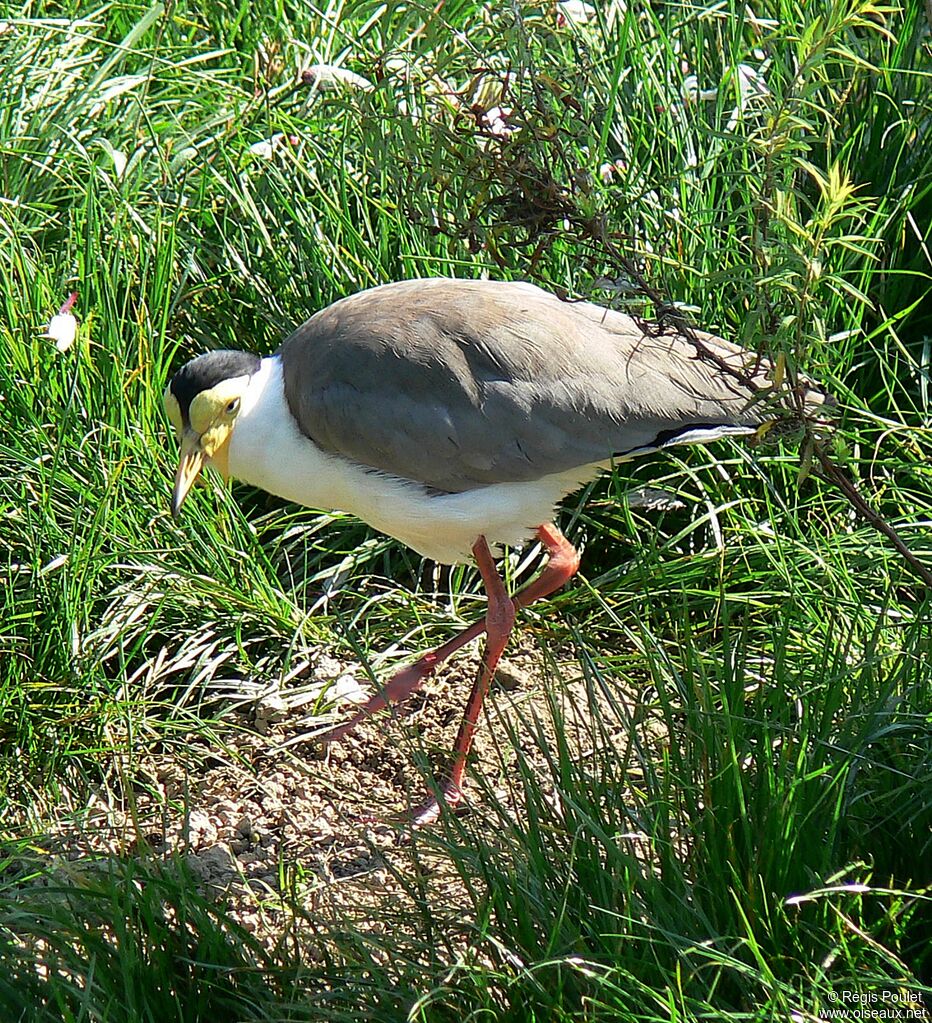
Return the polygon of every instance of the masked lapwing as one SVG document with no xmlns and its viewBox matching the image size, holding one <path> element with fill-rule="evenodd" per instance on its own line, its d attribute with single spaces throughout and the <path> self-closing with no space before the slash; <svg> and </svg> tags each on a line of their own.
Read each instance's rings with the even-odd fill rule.
<svg viewBox="0 0 932 1023">
<path fill-rule="evenodd" d="M 576 573 L 580 557 L 553 522 L 556 504 L 614 462 L 670 447 L 756 433 L 772 421 L 815 414 L 827 397 L 809 381 L 776 388 L 772 364 L 713 335 L 655 325 L 590 303 L 565 301 L 528 283 L 431 279 L 388 284 L 344 298 L 310 317 L 269 358 L 235 350 L 204 353 L 176 372 L 163 399 L 182 446 L 171 505 L 175 516 L 203 465 L 306 507 L 349 512 L 432 560 L 447 564 L 475 562 L 487 591 L 487 615 L 456 637 L 397 673 L 352 719 L 327 737 L 338 738 L 371 714 L 410 695 L 450 654 L 485 633 L 483 664 L 468 701 L 440 802 L 453 806 L 461 801 L 464 769 L 485 694 L 514 624 L 515 611 L 555 591 Z M 538 578 L 510 598 L 495 565 L 496 550 L 537 539 L 549 556 Z M 413 815 L 416 824 L 432 820 L 440 809 L 432 799 Z"/>
</svg>

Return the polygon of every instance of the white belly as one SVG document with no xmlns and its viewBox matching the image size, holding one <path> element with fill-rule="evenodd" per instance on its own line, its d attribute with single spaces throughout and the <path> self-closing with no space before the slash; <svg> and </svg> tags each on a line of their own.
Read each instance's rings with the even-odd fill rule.
<svg viewBox="0 0 932 1023">
<path fill-rule="evenodd" d="M 533 482 L 496 484 L 456 494 L 433 494 L 418 484 L 398 479 L 323 452 L 300 433 L 284 402 L 279 359 L 265 359 L 244 397 L 230 446 L 229 469 L 233 476 L 283 498 L 314 509 L 347 511 L 385 534 L 395 537 L 422 555 L 442 563 L 471 561 L 471 548 L 481 534 L 493 545 L 520 545 L 532 537 L 537 527 L 552 520 L 554 508 L 561 498 L 594 477 L 602 466 L 592 465 L 549 476 Z"/>
</svg>

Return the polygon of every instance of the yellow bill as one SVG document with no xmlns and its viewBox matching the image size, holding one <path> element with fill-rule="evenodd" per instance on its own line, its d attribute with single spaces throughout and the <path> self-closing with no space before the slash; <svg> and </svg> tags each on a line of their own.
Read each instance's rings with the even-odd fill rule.
<svg viewBox="0 0 932 1023">
<path fill-rule="evenodd" d="M 191 430 L 186 430 L 182 438 L 180 459 L 175 478 L 171 504 L 172 517 L 177 519 L 182 505 L 191 487 L 199 475 L 203 467 L 205 459 L 205 454 L 201 445 L 201 438 Z"/>
</svg>

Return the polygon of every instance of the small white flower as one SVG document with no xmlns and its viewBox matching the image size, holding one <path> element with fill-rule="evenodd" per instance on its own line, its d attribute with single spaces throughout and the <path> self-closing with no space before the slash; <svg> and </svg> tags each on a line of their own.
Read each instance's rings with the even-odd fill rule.
<svg viewBox="0 0 932 1023">
<path fill-rule="evenodd" d="M 59 352 L 66 352 L 73 344 L 76 337 L 77 324 L 74 316 L 70 314 L 58 314 L 52 317 L 47 329 L 46 336 L 54 340 Z"/>
<path fill-rule="evenodd" d="M 264 159 L 271 159 L 275 153 L 287 144 L 293 145 L 297 145 L 299 140 L 294 136 L 288 136 L 283 133 L 277 133 L 268 138 L 253 144 L 249 147 L 249 151 L 254 155 Z"/>
<path fill-rule="evenodd" d="M 338 65 L 324 64 L 318 64 L 307 68 L 301 72 L 300 79 L 303 84 L 316 86 L 321 89 L 331 89 L 342 86 L 357 89 L 363 91 L 372 91 L 375 87 L 373 83 L 364 77 Z"/>
<path fill-rule="evenodd" d="M 598 175 L 604 184 L 609 185 L 615 177 L 623 174 L 626 168 L 623 160 L 619 159 L 613 162 L 606 162 L 600 165 Z"/>
<path fill-rule="evenodd" d="M 756 97 L 761 98 L 770 95 L 763 73 L 747 64 L 740 64 L 734 70 L 738 83 L 738 92 L 742 111 L 747 105 L 749 100 Z M 700 89 L 697 76 L 690 74 L 683 79 L 682 94 L 684 101 L 710 101 L 716 99 L 719 92 L 719 88 L 705 89 Z"/>
<path fill-rule="evenodd" d="M 746 64 L 741 64 L 736 68 L 739 84 L 739 93 L 742 101 L 742 105 L 746 105 L 747 100 L 754 96 L 761 97 L 768 96 L 770 92 L 763 74 L 756 69 Z"/>
<path fill-rule="evenodd" d="M 558 25 L 572 24 L 577 25 L 584 25 L 596 16 L 596 8 L 592 5 L 581 0 L 561 0 L 557 4 L 557 21 Z"/>
<path fill-rule="evenodd" d="M 699 88 L 698 79 L 696 75 L 690 75 L 683 79 L 682 95 L 683 100 L 688 102 L 707 101 L 716 99 L 718 94 L 718 89 L 711 89 L 703 90 Z"/>
<path fill-rule="evenodd" d="M 733 131 L 748 109 L 754 102 L 762 100 L 771 95 L 765 79 L 766 62 L 759 70 L 742 63 L 726 72 L 724 82 L 733 89 L 733 81 L 737 79 L 738 104 L 731 112 L 725 129 L 728 133 Z M 720 87 L 709 89 L 701 89 L 696 75 L 691 74 L 684 77 L 681 93 L 683 105 L 680 109 L 682 116 L 687 116 L 685 109 L 690 103 L 715 100 L 719 95 Z M 687 155 L 686 166 L 696 166 L 698 162 L 696 155 L 690 151 Z"/>
<path fill-rule="evenodd" d="M 512 112 L 511 108 L 505 108 L 498 106 L 494 106 L 480 115 L 481 124 L 489 133 L 498 138 L 506 138 L 510 135 L 520 130 L 517 126 L 512 125 L 507 121 Z"/>
<path fill-rule="evenodd" d="M 73 292 L 56 315 L 52 317 L 46 329 L 44 336 L 55 341 L 57 350 L 62 353 L 68 351 L 75 341 L 77 329 L 77 322 L 71 311 L 77 297 L 77 292 Z"/>
<path fill-rule="evenodd" d="M 738 105 L 732 112 L 725 129 L 728 133 L 734 131 L 738 123 L 753 101 L 762 99 L 770 95 L 764 76 L 761 72 L 745 64 L 740 64 L 735 70 L 738 82 Z"/>
</svg>

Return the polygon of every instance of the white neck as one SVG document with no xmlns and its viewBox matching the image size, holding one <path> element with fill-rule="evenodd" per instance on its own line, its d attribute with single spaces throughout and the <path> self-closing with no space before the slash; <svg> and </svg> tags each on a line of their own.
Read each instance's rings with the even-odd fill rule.
<svg viewBox="0 0 932 1023">
<path fill-rule="evenodd" d="M 300 432 L 285 400 L 280 356 L 272 356 L 262 360 L 259 371 L 253 375 L 243 397 L 230 445 L 229 469 L 234 477 L 285 499 L 319 509 L 352 508 L 352 487 L 347 487 L 345 462 L 323 452 Z"/>
</svg>

